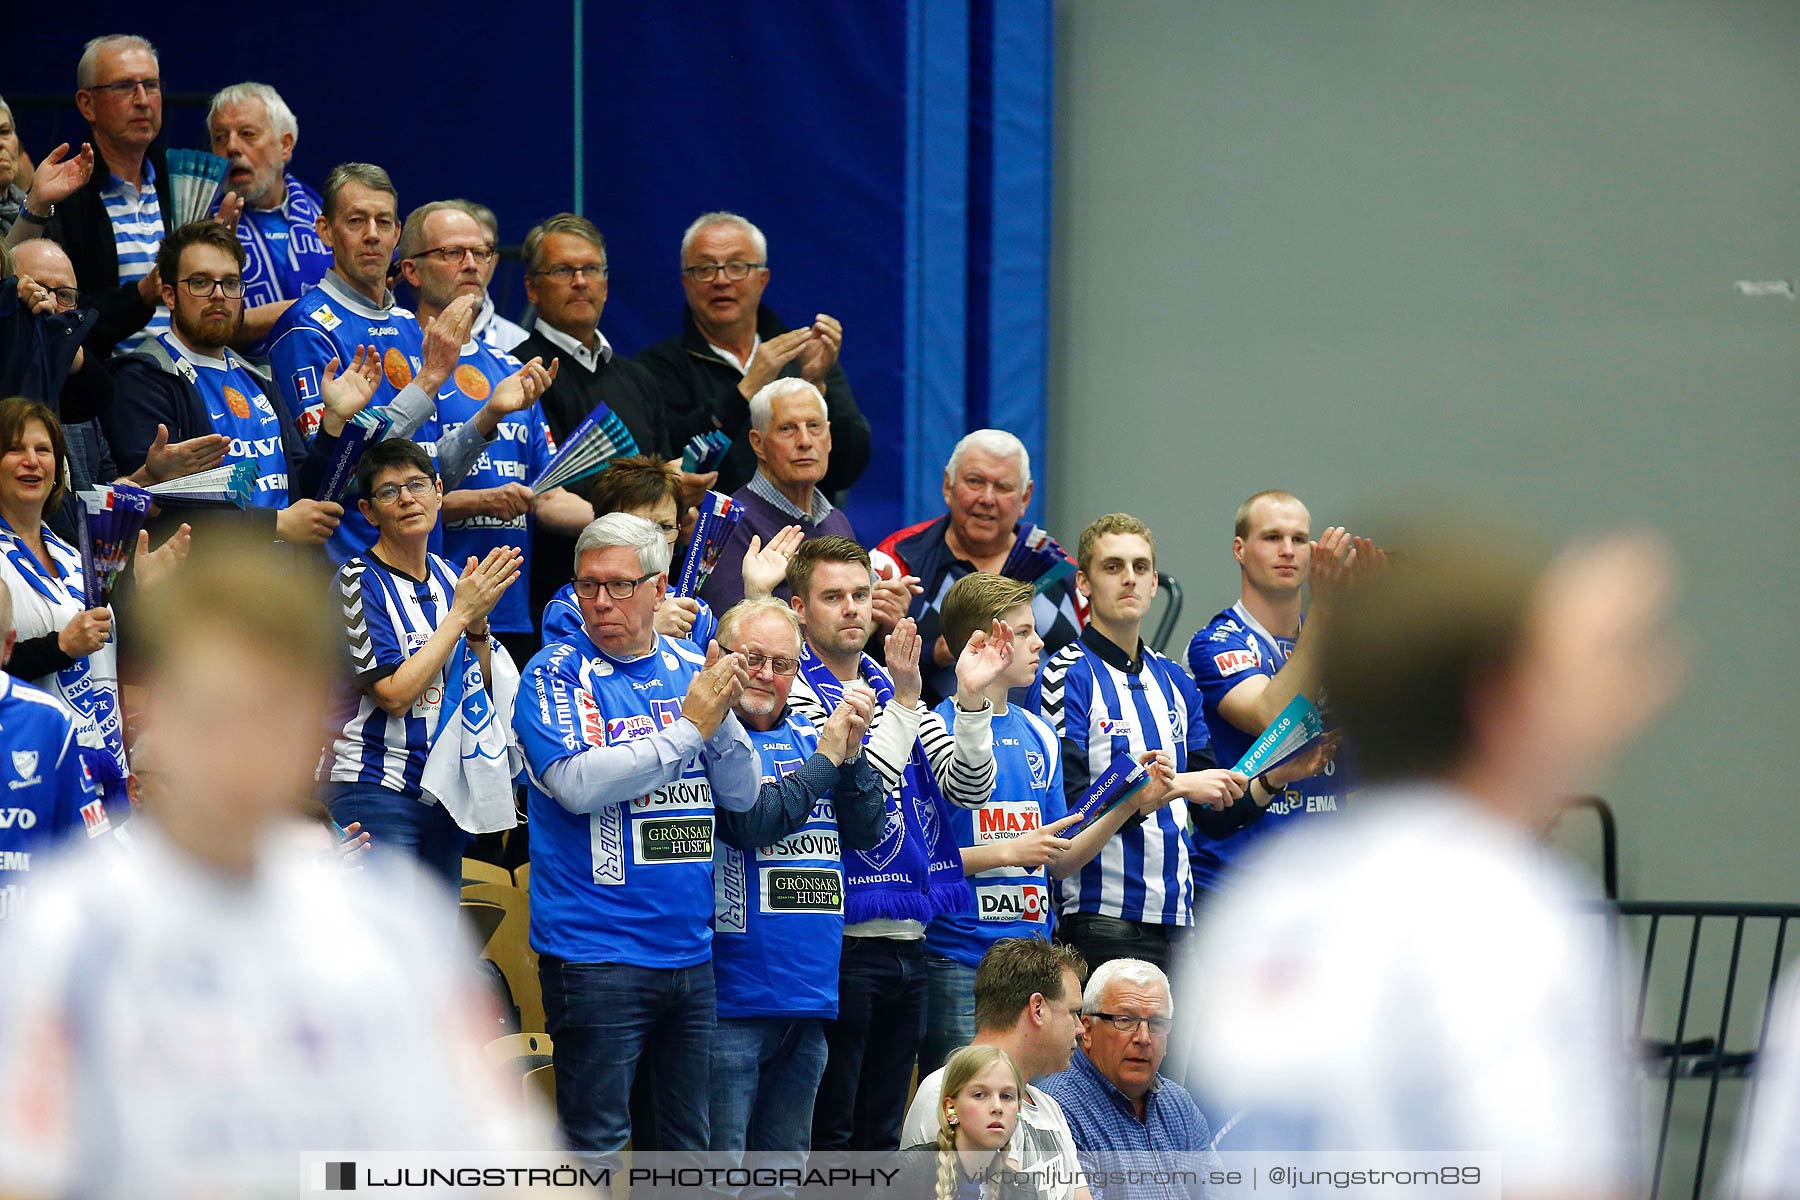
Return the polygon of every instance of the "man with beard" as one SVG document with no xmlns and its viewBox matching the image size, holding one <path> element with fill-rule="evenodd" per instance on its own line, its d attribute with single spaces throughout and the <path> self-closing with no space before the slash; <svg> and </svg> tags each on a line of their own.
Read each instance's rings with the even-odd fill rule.
<svg viewBox="0 0 1800 1200">
<path fill-rule="evenodd" d="M 245 249 L 245 319 L 238 344 L 258 353 L 281 315 L 305 290 L 317 285 L 333 261 L 315 229 L 322 206 L 318 194 L 287 172 L 297 139 L 297 120 L 276 89 L 255 81 L 229 85 L 214 95 L 207 118 L 212 151 L 230 162 L 225 186 L 245 201 L 234 231 Z"/>
<path fill-rule="evenodd" d="M 213 433 L 230 439 L 223 462 L 253 462 L 257 475 L 245 510 L 254 517 L 273 520 L 272 537 L 291 543 L 322 545 L 340 523 L 342 506 L 308 498 L 313 490 L 296 478 L 309 454 L 290 417 L 266 398 L 260 382 L 228 348 L 243 324 L 245 252 L 234 234 L 215 221 L 186 224 L 164 239 L 157 259 L 172 328 L 113 365 L 115 399 L 102 421 L 118 462 L 135 471 L 164 426 L 177 441 Z M 360 354 L 341 376 L 327 370 L 327 432 L 341 431 L 343 417 L 360 409 L 373 394 L 380 365 L 373 354 Z"/>
</svg>

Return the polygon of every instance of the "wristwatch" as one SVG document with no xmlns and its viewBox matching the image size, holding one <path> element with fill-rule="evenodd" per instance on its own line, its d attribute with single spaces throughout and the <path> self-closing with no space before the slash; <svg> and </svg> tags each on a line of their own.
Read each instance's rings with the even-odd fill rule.
<svg viewBox="0 0 1800 1200">
<path fill-rule="evenodd" d="M 21 205 L 19 219 L 41 226 L 47 225 L 54 215 L 55 209 L 55 204 L 49 205 L 49 211 L 41 215 L 32 211 L 27 203 Z"/>
</svg>

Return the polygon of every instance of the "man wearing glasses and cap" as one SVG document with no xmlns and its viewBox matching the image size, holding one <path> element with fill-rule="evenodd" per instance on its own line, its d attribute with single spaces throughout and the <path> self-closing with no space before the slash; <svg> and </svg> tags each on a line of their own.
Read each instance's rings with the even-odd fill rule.
<svg viewBox="0 0 1800 1200">
<path fill-rule="evenodd" d="M 835 448 L 820 489 L 834 496 L 853 485 L 869 463 L 872 436 L 838 360 L 843 338 L 842 325 L 831 315 L 819 313 L 811 324 L 792 330 L 760 301 L 770 277 L 766 238 L 758 227 L 733 212 L 709 212 L 698 217 L 684 233 L 681 246 L 681 280 L 687 302 L 681 335 L 645 350 L 639 359 L 657 377 L 667 412 L 671 449 L 678 449 L 692 435 L 719 428 L 734 440 L 720 468 L 715 490 L 732 494 L 749 482 L 757 464 L 744 435 L 750 423 L 749 401 L 767 384 L 782 376 L 800 376 L 824 394 Z"/>
</svg>

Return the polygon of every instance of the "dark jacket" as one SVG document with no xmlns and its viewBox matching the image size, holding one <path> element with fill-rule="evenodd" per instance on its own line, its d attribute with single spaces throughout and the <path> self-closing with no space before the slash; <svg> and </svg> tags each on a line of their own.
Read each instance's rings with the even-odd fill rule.
<svg viewBox="0 0 1800 1200">
<path fill-rule="evenodd" d="M 603 403 L 625 423 L 642 453 L 664 456 L 670 455 L 658 382 L 643 365 L 615 353 L 591 373 L 575 363 L 563 362 L 557 381 L 539 399 L 553 438 L 559 443 L 592 413 L 595 403 Z M 522 363 L 541 356 L 546 367 L 567 353 L 535 330 L 508 353 Z"/>
<path fill-rule="evenodd" d="M 142 466 L 159 424 L 167 425 L 170 444 L 216 432 L 198 388 L 181 375 L 160 340 L 149 339 L 139 351 L 118 357 L 111 364 L 115 392 L 114 401 L 101 423 L 120 471 L 130 474 Z M 298 431 L 285 405 L 277 402 L 270 405 L 279 420 L 283 451 L 289 466 L 289 503 L 313 496 L 321 483 L 332 439 L 318 439 L 309 447 Z M 266 524 L 271 538 L 277 509 L 249 505 L 241 511 L 245 519 Z"/>
<path fill-rule="evenodd" d="M 59 204 L 45 235 L 61 244 L 69 257 L 82 291 L 80 307 L 95 309 L 100 317 L 85 342 L 89 354 L 105 356 L 123 339 L 144 328 L 154 311 L 154 306 L 144 304 L 134 284 L 120 287 L 117 245 L 101 192 L 113 173 L 96 148 L 97 161 L 91 177 L 85 186 Z M 166 229 L 173 206 L 164 150 L 160 144 L 153 144 L 145 156 L 155 174 L 154 186 Z"/>
<path fill-rule="evenodd" d="M 749 424 L 749 404 L 737 390 L 742 377 L 734 366 L 717 356 L 696 324 L 691 310 L 684 308 L 682 334 L 642 352 L 637 359 L 656 376 L 667 415 L 666 423 L 672 450 L 678 453 L 690 437 L 717 426 L 734 440 L 721 468 L 716 490 L 730 494 L 748 482 L 757 465 L 745 434 Z M 826 377 L 826 398 L 832 443 L 827 472 L 819 487 L 833 497 L 850 488 L 867 468 L 871 453 L 871 428 L 858 407 L 840 363 L 833 365 Z M 790 329 L 765 305 L 758 308 L 757 333 L 764 342 Z M 797 359 L 781 372 L 785 377 L 801 374 Z"/>
</svg>

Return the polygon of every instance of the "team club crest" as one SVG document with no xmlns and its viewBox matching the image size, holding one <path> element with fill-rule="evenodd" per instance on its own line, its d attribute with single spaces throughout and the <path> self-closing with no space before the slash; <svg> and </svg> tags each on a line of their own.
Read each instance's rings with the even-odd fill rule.
<svg viewBox="0 0 1800 1200">
<path fill-rule="evenodd" d="M 1027 750 L 1025 755 L 1033 785 L 1041 788 L 1048 785 L 1049 775 L 1046 757 L 1042 752 Z"/>
<path fill-rule="evenodd" d="M 485 401 L 491 393 L 491 385 L 487 377 L 477 368 L 471 365 L 464 364 L 454 368 L 453 377 L 456 387 L 470 398 L 477 401 Z"/>
<path fill-rule="evenodd" d="M 404 388 L 413 378 L 413 370 L 405 355 L 397 348 L 389 347 L 383 355 L 383 364 L 384 374 L 389 384 L 396 389 Z"/>
<path fill-rule="evenodd" d="M 16 750 L 11 752 L 12 763 L 20 779 L 30 779 L 35 776 L 39 760 L 39 753 L 34 750 L 20 751 Z"/>
</svg>

